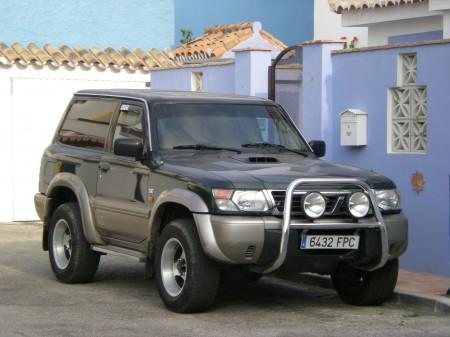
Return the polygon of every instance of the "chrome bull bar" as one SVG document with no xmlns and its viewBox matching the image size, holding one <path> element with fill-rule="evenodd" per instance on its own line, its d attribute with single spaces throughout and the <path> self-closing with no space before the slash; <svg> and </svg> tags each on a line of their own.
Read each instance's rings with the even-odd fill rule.
<svg viewBox="0 0 450 337">
<path fill-rule="evenodd" d="M 286 258 L 289 237 L 291 228 L 306 229 L 337 229 L 360 228 L 379 228 L 381 237 L 381 257 L 378 263 L 367 268 L 368 271 L 374 270 L 384 266 L 388 259 L 389 252 L 388 241 L 388 235 L 386 226 L 380 211 L 378 208 L 375 195 L 367 184 L 356 178 L 299 178 L 290 183 L 286 191 L 283 215 L 283 219 L 281 233 L 281 239 L 278 256 L 274 262 L 261 268 L 258 271 L 265 274 L 275 271 L 282 266 Z M 291 223 L 291 212 L 292 200 L 295 189 L 299 186 L 308 183 L 315 183 L 320 184 L 329 183 L 342 185 L 343 184 L 350 184 L 361 188 L 369 196 L 376 221 L 368 223 L 303 223 Z"/>
</svg>

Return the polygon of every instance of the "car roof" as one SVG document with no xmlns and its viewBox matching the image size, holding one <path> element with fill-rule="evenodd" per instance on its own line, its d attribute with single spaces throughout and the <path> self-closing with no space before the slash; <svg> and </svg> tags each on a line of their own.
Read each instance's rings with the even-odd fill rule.
<svg viewBox="0 0 450 337">
<path fill-rule="evenodd" d="M 273 104 L 273 102 L 263 98 L 250 96 L 232 95 L 213 93 L 209 93 L 185 91 L 173 91 L 149 89 L 88 89 L 86 90 L 81 90 L 76 92 L 75 95 L 84 95 L 109 97 L 130 98 L 143 99 L 149 102 L 159 102 L 163 101 L 170 102 L 194 102 L 217 103 L 254 104 Z"/>
</svg>

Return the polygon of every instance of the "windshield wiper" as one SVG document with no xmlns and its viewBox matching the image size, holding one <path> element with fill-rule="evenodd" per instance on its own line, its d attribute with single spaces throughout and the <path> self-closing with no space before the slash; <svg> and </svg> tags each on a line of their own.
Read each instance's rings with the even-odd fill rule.
<svg viewBox="0 0 450 337">
<path fill-rule="evenodd" d="M 173 149 L 179 149 L 183 150 L 185 149 L 204 150 L 223 150 L 235 152 L 239 154 L 241 153 L 241 151 L 237 149 L 224 147 L 219 147 L 206 145 L 200 144 L 194 144 L 190 145 L 182 145 L 174 146 Z"/>
<path fill-rule="evenodd" d="M 291 149 L 279 144 L 275 144 L 264 142 L 256 142 L 254 143 L 250 143 L 242 144 L 241 147 L 246 148 L 253 148 L 251 147 L 258 148 L 276 148 L 280 150 L 286 151 L 306 156 L 308 155 L 308 152 L 299 150 Z"/>
</svg>

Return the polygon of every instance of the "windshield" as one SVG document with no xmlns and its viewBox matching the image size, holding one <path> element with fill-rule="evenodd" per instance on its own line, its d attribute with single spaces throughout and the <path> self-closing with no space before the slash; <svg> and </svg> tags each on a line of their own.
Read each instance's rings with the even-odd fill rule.
<svg viewBox="0 0 450 337">
<path fill-rule="evenodd" d="M 218 148 L 243 150 L 247 148 L 259 148 L 279 150 L 283 149 L 301 152 L 309 152 L 309 148 L 297 131 L 276 106 L 234 104 L 185 103 L 181 104 L 159 104 L 155 106 L 153 115 L 155 119 L 159 146 L 160 150 L 183 149 L 189 148 L 194 149 Z"/>
</svg>

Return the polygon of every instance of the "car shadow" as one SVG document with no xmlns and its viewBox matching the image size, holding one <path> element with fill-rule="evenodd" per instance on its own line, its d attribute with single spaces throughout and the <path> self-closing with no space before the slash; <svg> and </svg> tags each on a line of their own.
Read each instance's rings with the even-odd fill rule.
<svg viewBox="0 0 450 337">
<path fill-rule="evenodd" d="M 0 259 L 0 263 L 5 270 L 15 270 L 9 275 L 3 275 L 2 282 L 5 286 L 3 290 L 20 290 L 19 288 L 27 284 L 23 277 L 47 288 L 52 288 L 56 291 L 71 290 L 78 291 L 82 289 L 86 296 L 100 292 L 112 294 L 126 300 L 138 301 L 142 305 L 152 304 L 157 307 L 164 307 L 159 297 L 155 280 L 144 279 L 144 265 L 128 258 L 113 256 L 103 256 L 100 263 L 99 268 L 94 278 L 90 283 L 69 285 L 58 282 L 52 272 L 50 266 L 47 253 L 41 251 L 39 242 L 29 241 L 26 242 L 3 243 L 0 251 L 5 252 L 14 251 L 8 256 L 3 255 Z M 294 280 L 288 280 L 270 276 L 265 276 L 257 282 L 239 281 L 229 281 L 221 282 L 212 311 L 230 311 L 238 309 L 244 311 L 263 309 L 291 311 L 300 306 L 305 307 L 326 308 L 348 306 L 341 301 L 334 290 L 307 285 Z"/>
</svg>

